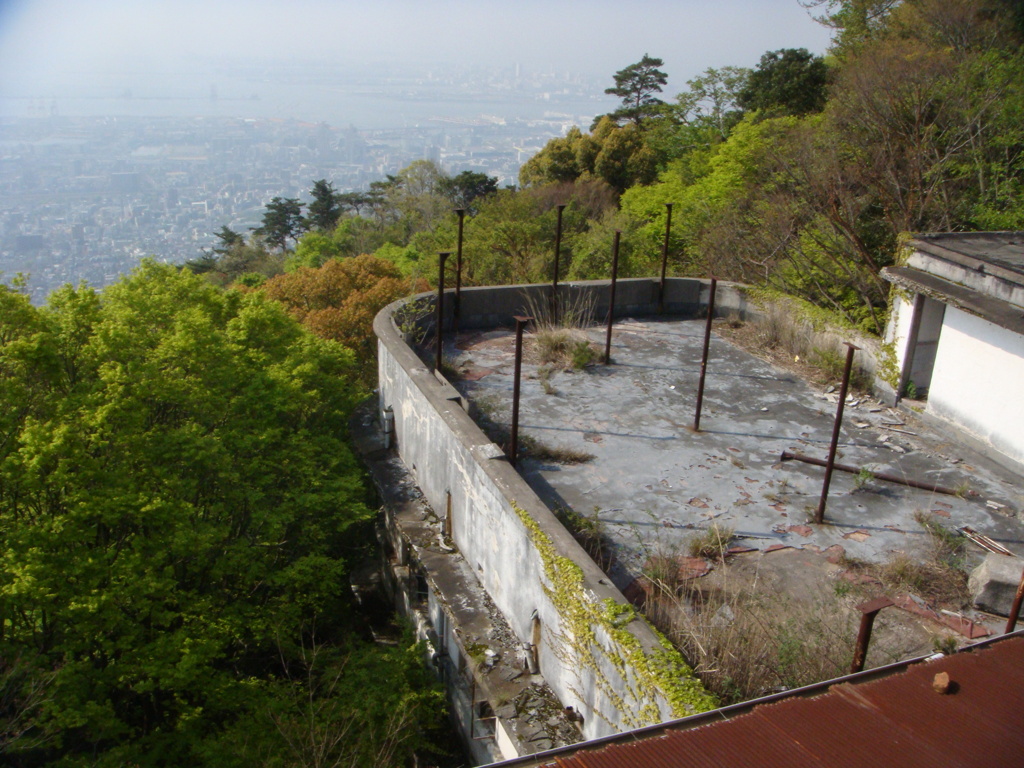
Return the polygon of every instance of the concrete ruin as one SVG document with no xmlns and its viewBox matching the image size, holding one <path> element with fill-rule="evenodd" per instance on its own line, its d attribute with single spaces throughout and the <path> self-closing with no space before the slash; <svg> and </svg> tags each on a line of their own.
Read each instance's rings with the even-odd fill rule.
<svg viewBox="0 0 1024 768">
<path fill-rule="evenodd" d="M 483 763 L 534 753 L 583 739 L 594 739 L 705 711 L 715 705 L 680 655 L 634 609 L 626 597 L 640 555 L 619 558 L 631 568 L 605 574 L 552 513 L 552 499 L 578 507 L 592 501 L 593 472 L 616 473 L 600 506 L 615 513 L 627 506 L 642 516 L 623 524 L 631 533 L 645 528 L 680 536 L 695 528 L 693 521 L 676 520 L 683 511 L 701 523 L 724 514 L 742 514 L 755 547 L 814 546 L 821 551 L 836 544 L 865 549 L 904 545 L 916 504 L 935 506 L 934 499 L 901 501 L 889 491 L 874 496 L 856 495 L 849 480 L 830 525 L 815 531 L 800 521 L 799 498 L 817 479 L 814 469 L 789 470 L 790 507 L 772 479 L 781 472 L 776 452 L 785 442 L 819 448 L 833 407 L 826 396 L 804 413 L 791 413 L 792 394 L 769 386 L 775 376 L 738 357 L 720 372 L 742 385 L 748 380 L 765 387 L 756 410 L 735 389 L 710 395 L 705 443 L 694 441 L 682 424 L 661 424 L 666 412 L 645 413 L 615 390 L 590 392 L 588 400 L 641 421 L 648 438 L 665 432 L 666 447 L 711 452 L 676 470 L 695 488 L 669 488 L 658 478 L 654 459 L 626 444 L 615 450 L 640 462 L 637 468 L 596 466 L 574 476 L 531 461 L 516 469 L 471 417 L 469 397 L 434 369 L 432 354 L 415 343 L 431 336 L 434 298 L 425 294 L 387 307 L 375 320 L 379 357 L 379 398 L 375 415 L 379 443 L 370 467 L 384 496 L 389 581 L 396 602 L 432 647 L 433 662 L 448 685 L 452 710 L 474 762 Z M 642 339 L 664 331 L 646 322 L 631 330 L 621 318 L 697 318 L 706 312 L 709 282 L 682 278 L 667 280 L 661 316 L 659 282 L 649 279 L 619 280 L 615 312 L 618 332 Z M 919 449 L 898 429 L 868 440 L 884 414 L 860 413 L 845 434 L 842 450 L 852 456 L 895 461 L 897 472 L 946 473 L 951 463 L 927 463 L 948 448 Z M 550 285 L 462 289 L 458 312 L 458 330 L 490 332 L 550 298 Z M 672 382 L 695 374 L 670 361 L 627 360 L 625 345 L 615 355 L 639 377 L 631 387 L 665 389 L 666 404 L 679 397 Z M 534 392 L 527 429 L 550 429 L 611 448 L 618 431 L 558 424 L 555 415 L 572 415 L 570 407 L 545 411 L 544 395 Z M 1007 541 L 1022 538 L 1013 515 L 992 516 L 980 505 L 962 499 L 935 507 Z M 748 318 L 757 312 L 742 286 L 719 284 L 715 315 Z M 558 299 L 567 304 L 583 294 L 591 297 L 597 319 L 608 313 L 608 281 L 561 284 Z M 1012 490 L 980 468 L 971 477 L 985 496 L 1005 509 L 1017 503 Z M 443 328 L 455 325 L 455 302 L 446 299 Z M 497 373 L 487 380 L 507 395 L 509 376 Z M 609 386 L 614 378 L 601 374 L 587 386 Z M 863 367 L 873 370 L 884 367 L 872 357 Z M 724 427 L 747 419 L 751 428 Z M 659 339 L 646 343 L 658 355 Z"/>
</svg>

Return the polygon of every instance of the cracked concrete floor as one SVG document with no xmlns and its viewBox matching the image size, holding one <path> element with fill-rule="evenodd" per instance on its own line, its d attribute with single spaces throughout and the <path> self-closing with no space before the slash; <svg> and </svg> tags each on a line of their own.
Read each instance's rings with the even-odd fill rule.
<svg viewBox="0 0 1024 768">
<path fill-rule="evenodd" d="M 934 513 L 948 527 L 967 525 L 1024 554 L 1024 525 L 1019 518 L 1024 501 L 1021 479 L 956 443 L 954 433 L 940 434 L 920 421 L 869 398 L 848 397 L 837 462 L 972 491 L 962 498 L 835 472 L 823 526 L 807 525 L 820 496 L 824 469 L 779 458 L 783 450 L 826 459 L 837 398 L 712 335 L 700 433 L 692 432 L 704 320 L 621 319 L 614 327 L 611 366 L 593 365 L 584 371 L 558 372 L 549 378 L 554 394 L 546 394 L 528 350 L 524 363 L 520 422 L 522 433 L 548 446 L 573 448 L 593 454 L 593 460 L 576 466 L 521 460 L 523 474 L 548 505 L 568 507 L 582 515 L 595 516 L 616 547 L 616 557 L 627 573 L 611 574 L 622 587 L 656 549 L 685 549 L 686 540 L 715 522 L 733 528 L 743 545 L 764 551 L 782 546 L 821 550 L 840 544 L 851 557 L 880 563 L 896 551 L 923 556 L 929 536 L 913 516 L 917 511 Z M 449 361 L 465 375 L 456 386 L 497 422 L 510 423 L 514 341 L 511 329 L 459 335 L 450 349 Z M 604 329 L 588 330 L 590 340 L 603 351 Z M 980 561 L 983 551 L 970 544 L 971 560 Z"/>
</svg>

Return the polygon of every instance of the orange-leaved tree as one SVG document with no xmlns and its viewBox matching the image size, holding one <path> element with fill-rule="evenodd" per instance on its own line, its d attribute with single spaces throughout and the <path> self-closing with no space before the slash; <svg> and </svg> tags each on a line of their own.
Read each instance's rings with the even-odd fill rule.
<svg viewBox="0 0 1024 768">
<path fill-rule="evenodd" d="M 374 382 L 376 353 L 372 324 L 374 316 L 386 305 L 416 290 L 426 290 L 426 284 L 420 285 L 403 276 L 392 262 L 369 255 L 361 255 L 353 258 L 329 260 L 318 268 L 306 267 L 270 279 L 261 286 L 266 295 L 282 303 L 292 315 L 320 337 L 338 341 L 356 354 L 360 379 L 369 386 Z"/>
</svg>

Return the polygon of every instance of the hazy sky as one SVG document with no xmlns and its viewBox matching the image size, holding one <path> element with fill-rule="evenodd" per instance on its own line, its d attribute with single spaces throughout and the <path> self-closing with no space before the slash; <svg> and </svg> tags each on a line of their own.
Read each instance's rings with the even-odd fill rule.
<svg viewBox="0 0 1024 768">
<path fill-rule="evenodd" d="M 150 72 L 164 77 L 211 66 L 213 59 L 235 60 L 252 57 L 346 63 L 352 61 L 390 61 L 395 63 L 520 64 L 523 69 L 608 74 L 640 58 L 645 52 L 664 59 L 669 78 L 668 96 L 684 90 L 686 80 L 714 65 L 754 66 L 764 51 L 787 47 L 804 47 L 821 54 L 829 43 L 828 31 L 813 21 L 797 0 L 545 0 L 333 0 L 0 0 L 0 97 L 45 97 L 72 84 L 95 86 L 137 83 Z"/>
</svg>

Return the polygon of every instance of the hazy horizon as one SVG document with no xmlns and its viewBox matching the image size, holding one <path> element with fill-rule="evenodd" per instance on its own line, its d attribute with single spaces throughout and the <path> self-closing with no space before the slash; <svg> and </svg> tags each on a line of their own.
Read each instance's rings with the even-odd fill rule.
<svg viewBox="0 0 1024 768">
<path fill-rule="evenodd" d="M 162 114 L 158 100 L 208 98 L 214 90 L 225 102 L 217 108 L 228 113 L 234 101 L 242 111 L 258 89 L 249 89 L 238 72 L 274 79 L 286 70 L 291 77 L 338 68 L 338 78 L 356 82 L 384 68 L 394 77 L 434 78 L 475 67 L 519 67 L 523 75 L 547 72 L 600 78 L 606 87 L 615 71 L 647 54 L 662 58 L 670 80 L 664 95 L 671 98 L 708 67 L 754 66 L 765 51 L 801 47 L 823 54 L 829 43 L 829 30 L 816 23 L 797 0 L 729 0 L 713 5 L 692 0 L 641 0 L 628 6 L 607 0 L 545 4 L 530 0 L 514 5 L 478 0 L 446 0 L 429 4 L 387 0 L 373 4 L 300 0 L 291 3 L 170 0 L 0 0 L 0 117 L 20 117 L 27 100 L 57 100 L 63 114 L 78 114 L 75 99 L 152 99 L 154 114 Z M 330 97 L 322 92 L 314 97 L 262 104 L 263 116 L 324 121 L 318 101 Z M 132 114 L 146 114 L 146 105 L 135 104 Z"/>
</svg>

